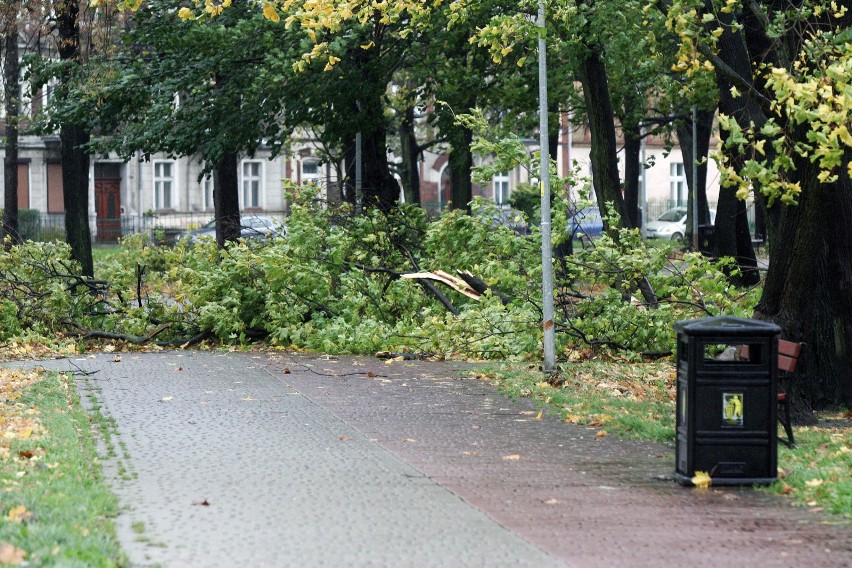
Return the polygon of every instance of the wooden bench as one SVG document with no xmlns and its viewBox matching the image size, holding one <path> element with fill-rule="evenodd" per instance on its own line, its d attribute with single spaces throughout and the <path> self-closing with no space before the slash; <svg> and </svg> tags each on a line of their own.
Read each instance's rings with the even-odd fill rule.
<svg viewBox="0 0 852 568">
<path fill-rule="evenodd" d="M 794 447 L 795 443 L 791 424 L 790 403 L 791 394 L 784 390 L 781 384 L 781 375 L 785 379 L 792 379 L 795 372 L 801 351 L 805 344 L 800 342 L 793 342 L 779 338 L 778 345 L 778 359 L 777 364 L 780 375 L 777 397 L 779 408 L 778 419 L 784 428 L 788 439 L 779 438 L 780 441 L 789 447 Z M 742 345 L 738 354 L 744 359 L 749 359 L 748 345 Z"/>
</svg>

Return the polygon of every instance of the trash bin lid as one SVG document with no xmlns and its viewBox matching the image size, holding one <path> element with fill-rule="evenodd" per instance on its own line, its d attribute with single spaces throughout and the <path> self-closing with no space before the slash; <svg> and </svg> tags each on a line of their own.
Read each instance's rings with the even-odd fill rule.
<svg viewBox="0 0 852 568">
<path fill-rule="evenodd" d="M 674 330 L 679 334 L 694 336 L 716 336 L 720 335 L 735 336 L 752 336 L 756 335 L 771 336 L 780 334 L 781 329 L 778 325 L 760 320 L 743 318 L 731 316 L 718 316 L 679 321 L 674 324 Z"/>
</svg>

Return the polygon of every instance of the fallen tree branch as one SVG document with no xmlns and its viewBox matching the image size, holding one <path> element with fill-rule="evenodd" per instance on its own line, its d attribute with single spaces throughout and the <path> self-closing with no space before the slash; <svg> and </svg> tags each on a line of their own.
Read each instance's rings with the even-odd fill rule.
<svg viewBox="0 0 852 568">
<path fill-rule="evenodd" d="M 453 305 L 447 297 L 430 282 L 424 279 L 421 279 L 417 281 L 429 292 L 449 311 L 458 317 L 461 313 Z"/>
<path fill-rule="evenodd" d="M 126 342 L 137 345 L 145 344 L 165 330 L 171 327 L 174 323 L 170 322 L 160 326 L 145 336 L 108 332 L 100 330 L 94 330 L 75 332 L 71 334 L 84 339 L 106 339 L 126 341 Z"/>
<path fill-rule="evenodd" d="M 480 294 L 483 294 L 490 289 L 492 293 L 499 298 L 504 305 L 508 305 L 512 300 L 510 297 L 498 291 L 487 284 L 482 280 L 471 273 L 467 271 L 456 270 L 457 274 L 475 291 Z"/>
</svg>

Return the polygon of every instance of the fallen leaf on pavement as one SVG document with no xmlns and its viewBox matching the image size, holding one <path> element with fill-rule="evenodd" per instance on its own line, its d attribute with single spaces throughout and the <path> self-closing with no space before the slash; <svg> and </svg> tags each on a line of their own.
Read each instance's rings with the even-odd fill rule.
<svg viewBox="0 0 852 568">
<path fill-rule="evenodd" d="M 512 455 L 507 455 L 501 458 L 505 461 L 517 461 L 521 459 L 519 454 L 514 454 Z"/>
<path fill-rule="evenodd" d="M 112 360 L 114 362 L 121 362 L 122 359 L 120 355 L 115 355 Z"/>
<path fill-rule="evenodd" d="M 824 481 L 823 479 L 822 479 L 817 478 L 805 481 L 805 484 L 809 487 L 817 487 L 823 485 Z"/>
<path fill-rule="evenodd" d="M 339 440 L 342 441 L 349 441 L 350 439 L 350 437 L 343 435 L 345 436 L 340 436 Z"/>
<path fill-rule="evenodd" d="M 701 471 L 696 471 L 694 476 L 692 477 L 691 481 L 695 487 L 703 488 L 707 488 L 711 485 L 712 481 L 711 477 L 707 472 Z"/>
<path fill-rule="evenodd" d="M 208 506 L 211 504 L 205 499 L 199 502 L 193 502 L 192 505 L 197 506 Z"/>
<path fill-rule="evenodd" d="M 169 401 L 173 400 L 173 397 L 171 396 L 167 396 L 162 398 L 161 397 L 161 401 Z"/>
<path fill-rule="evenodd" d="M 407 438 L 403 440 L 403 442 L 407 442 L 409 443 L 416 442 L 416 440 L 411 438 Z"/>
<path fill-rule="evenodd" d="M 606 437 L 608 433 L 607 432 L 606 430 L 601 430 L 597 432 L 596 436 L 599 437 Z"/>
</svg>

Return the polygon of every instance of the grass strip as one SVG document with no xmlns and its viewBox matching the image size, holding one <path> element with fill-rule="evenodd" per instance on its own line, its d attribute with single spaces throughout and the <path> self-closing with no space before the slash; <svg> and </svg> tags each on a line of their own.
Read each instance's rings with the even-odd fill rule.
<svg viewBox="0 0 852 568">
<path fill-rule="evenodd" d="M 116 537 L 112 519 L 118 512 L 118 501 L 105 484 L 98 460 L 89 417 L 82 409 L 71 376 L 30 370 L 0 369 L 0 501 L 0 564 L 75 567 L 110 567 L 128 565 Z"/>
</svg>

